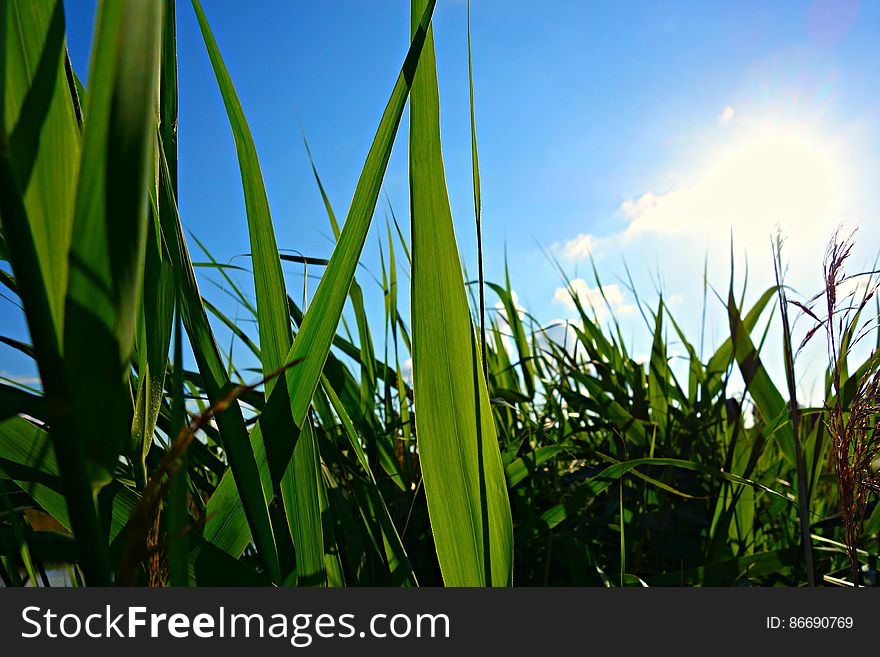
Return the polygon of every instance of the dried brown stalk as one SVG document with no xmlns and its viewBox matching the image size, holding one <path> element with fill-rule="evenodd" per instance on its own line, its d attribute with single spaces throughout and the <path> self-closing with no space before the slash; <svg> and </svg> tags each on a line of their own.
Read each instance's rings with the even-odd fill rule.
<svg viewBox="0 0 880 657">
<path fill-rule="evenodd" d="M 854 246 L 853 234 L 843 239 L 836 231 L 828 247 L 823 264 L 824 290 L 807 303 L 807 308 L 824 298 L 824 318 L 818 319 L 814 313 L 809 313 L 816 321 L 803 344 L 823 326 L 826 335 L 831 387 L 827 392 L 825 421 L 833 446 L 833 454 L 837 477 L 839 502 L 853 583 L 859 586 L 861 569 L 858 557 L 858 545 L 869 494 L 880 489 L 880 477 L 873 467 L 880 453 L 880 354 L 872 352 L 850 400 L 847 396 L 845 376 L 847 357 L 853 347 L 872 330 L 876 330 L 876 320 L 862 323 L 862 312 L 877 292 L 879 286 L 872 273 L 848 276 L 844 265 Z M 859 275 L 867 278 L 861 290 L 851 285 Z"/>
</svg>

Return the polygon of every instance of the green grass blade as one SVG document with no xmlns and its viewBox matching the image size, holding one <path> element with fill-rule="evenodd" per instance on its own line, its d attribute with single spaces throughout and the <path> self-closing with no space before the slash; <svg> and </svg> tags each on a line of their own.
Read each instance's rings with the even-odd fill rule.
<svg viewBox="0 0 880 657">
<path fill-rule="evenodd" d="M 233 400 L 226 409 L 215 416 L 230 467 L 224 478 L 228 477 L 231 499 L 224 512 L 240 521 L 233 524 L 233 540 L 219 546 L 238 558 L 252 537 L 273 581 L 280 581 L 280 568 L 266 498 L 272 499 L 272 485 L 266 468 L 257 465 L 265 463 L 264 447 L 259 433 L 248 436 L 241 409 L 237 401 Z M 175 271 L 182 318 L 207 393 L 213 405 L 219 402 L 235 387 L 228 377 L 201 298 L 177 211 L 176 203 L 172 197 L 167 204 L 172 212 L 160 214 L 163 233 Z M 227 529 L 227 517 L 212 516 L 209 504 L 208 520 L 205 530 L 206 539 Z M 161 154 L 161 175 L 170 180 L 167 163 Z M 166 194 L 171 195 L 171 184 L 162 186 Z"/>
<path fill-rule="evenodd" d="M 92 469 L 91 477 L 95 485 L 106 483 L 125 442 L 121 442 L 130 407 L 127 380 L 140 299 L 147 228 L 147 181 L 153 130 L 154 110 L 162 16 L 161 4 L 136 2 L 103 2 L 100 7 L 90 78 L 92 85 L 85 116 L 82 156 L 74 216 L 74 232 L 71 244 L 64 332 L 64 358 L 76 430 Z"/>
<path fill-rule="evenodd" d="M 187 504 L 188 475 L 187 470 L 188 457 L 184 452 L 180 462 L 180 467 L 170 485 L 168 496 L 168 526 L 169 542 L 168 551 L 169 573 L 172 586 L 190 586 L 190 581 L 188 563 L 189 539 L 187 526 L 190 520 Z M 182 322 L 179 313 L 175 315 L 174 364 L 171 385 L 171 436 L 177 436 L 186 423 L 186 417 L 183 378 Z"/>
<path fill-rule="evenodd" d="M 264 377 L 284 366 L 293 342 L 287 305 L 287 294 L 266 192 L 255 145 L 241 105 L 199 1 L 192 0 L 193 5 L 223 99 L 235 140 L 244 192 L 252 257 L 260 351 Z M 318 475 L 320 458 L 314 438 L 306 435 L 306 441 L 299 440 L 294 448 L 290 465 L 284 468 L 280 487 L 283 503 L 296 550 L 298 582 L 313 585 L 326 583 L 323 558 L 324 553 L 320 499 L 324 482 Z M 289 403 L 275 405 L 281 411 L 267 416 L 264 428 L 266 435 L 287 435 L 295 437 L 298 432 Z M 265 384 L 265 394 L 268 398 L 275 386 L 275 378 Z"/>
<path fill-rule="evenodd" d="M 506 466 L 505 473 L 508 487 L 512 488 L 516 486 L 524 480 L 532 473 L 542 466 L 545 462 L 564 451 L 564 447 L 557 445 L 550 445 L 541 447 L 516 459 Z"/>
<path fill-rule="evenodd" d="M 70 242 L 63 325 L 65 391 L 58 390 L 60 396 L 68 398 L 70 411 L 54 419 L 57 456 L 69 472 L 65 477 L 71 520 L 79 543 L 83 569 L 91 583 L 109 583 L 108 555 L 88 488 L 106 485 L 118 455 L 124 448 L 130 404 L 127 388 L 129 357 L 132 351 L 143 264 L 143 252 L 146 233 L 146 182 L 157 67 L 157 45 L 163 8 L 152 3 L 123 3 L 102 3 L 99 9 L 90 78 L 100 90 L 89 97 L 73 214 L 73 237 Z M 72 111 L 71 97 L 65 80 L 62 90 Z M 49 390 L 57 386 L 50 379 Z"/>
<path fill-rule="evenodd" d="M 651 354 L 649 362 L 648 387 L 648 398 L 651 410 L 651 417 L 657 428 L 662 440 L 666 439 L 670 400 L 669 381 L 670 377 L 668 357 L 666 351 L 666 342 L 664 334 L 663 314 L 664 306 L 661 299 L 655 319 L 654 335 Z"/>
<path fill-rule="evenodd" d="M 254 282 L 257 302 L 257 316 L 264 377 L 282 367 L 292 344 L 286 289 L 266 192 L 255 145 L 240 102 L 199 0 L 191 0 L 222 96 L 235 141 L 244 192 L 253 265 Z M 272 380 L 265 385 L 266 396 L 270 393 L 276 381 Z"/>
<path fill-rule="evenodd" d="M 502 303 L 505 313 L 505 320 L 512 336 L 516 347 L 523 379 L 529 399 L 533 399 L 535 392 L 535 370 L 529 342 L 526 337 L 524 326 L 512 294 L 507 267 L 505 262 L 505 287 L 492 283 L 486 283 L 498 296 Z"/>
<path fill-rule="evenodd" d="M 166 4 L 162 41 L 159 98 L 159 129 L 161 145 L 168 168 L 174 198 L 177 198 L 178 164 L 177 160 L 178 142 L 178 81 L 177 58 L 176 0 L 164 0 Z M 164 180 L 159 176 L 160 186 Z M 164 195 L 160 194 L 160 202 Z"/>
<path fill-rule="evenodd" d="M 58 460 L 55 456 L 50 437 L 46 431 L 21 417 L 12 417 L 0 423 L 0 473 L 12 480 L 27 493 L 50 515 L 67 529 L 73 529 L 63 486 L 60 478 L 61 472 Z M 132 490 L 117 482 L 113 482 L 106 488 L 110 507 L 107 537 L 111 543 L 119 536 L 138 502 L 138 497 Z"/>
<path fill-rule="evenodd" d="M 358 182 L 350 208 L 338 242 L 316 292 L 309 311 L 305 315 L 287 360 L 304 359 L 294 372 L 286 372 L 286 397 L 281 386 L 276 386 L 259 421 L 251 432 L 254 454 L 262 474 L 271 481 L 266 451 L 276 447 L 264 444 L 263 417 L 279 411 L 273 407 L 290 405 L 297 426 L 302 426 L 332 344 L 343 308 L 367 234 L 395 137 L 409 92 L 412 77 L 421 52 L 434 4 L 432 0 L 422 18 L 421 29 L 413 40 L 400 74 L 393 89 Z M 224 550 L 239 554 L 249 540 L 240 510 L 235 504 L 236 489 L 229 477 L 225 474 L 208 505 L 208 513 L 215 518 L 206 529 L 206 537 Z M 278 448 L 290 452 L 289 436 L 285 436 L 286 442 Z"/>
<path fill-rule="evenodd" d="M 63 2 L 24 2 L 16 0 L 3 3 L 0 9 L 0 23 L 3 46 L 0 55 L 0 109 L 2 121 L 2 150 L 8 158 L 26 211 L 26 220 L 17 226 L 11 213 L 3 212 L 3 231 L 11 246 L 10 255 L 21 282 L 30 279 L 44 291 L 45 319 L 30 324 L 36 346 L 44 340 L 59 342 L 63 331 L 64 300 L 67 288 L 68 266 L 67 257 L 73 221 L 73 210 L 80 151 L 80 134 L 74 107 L 68 89 L 64 62 L 66 58 Z M 23 239 L 30 243 L 33 261 L 22 262 Z M 29 294 L 24 297 L 26 307 L 37 302 L 38 296 Z M 2 189 L 3 195 L 16 193 L 11 189 Z"/>
<path fill-rule="evenodd" d="M 165 373 L 170 343 L 175 298 L 173 269 L 169 261 L 163 257 L 163 247 L 160 240 L 161 229 L 157 227 L 155 212 L 158 205 L 154 203 L 150 219 L 145 258 L 143 295 L 136 341 L 138 356 L 138 385 L 135 397 L 135 409 L 132 425 L 131 457 L 137 486 L 142 489 L 146 484 L 146 471 L 145 460 L 153 441 L 153 435 L 164 394 Z"/>
<path fill-rule="evenodd" d="M 469 84 L 470 119 L 473 186 L 477 248 L 479 299 L 479 306 L 478 310 L 480 337 L 480 344 L 484 377 L 488 379 L 488 368 L 485 317 L 485 291 L 483 266 L 481 189 L 476 129 L 473 72 L 473 63 L 470 18 L 470 0 L 468 0 L 467 7 L 468 78 Z"/>
<path fill-rule="evenodd" d="M 327 576 L 324 558 L 324 549 L 319 488 L 323 483 L 320 479 L 320 459 L 317 453 L 317 445 L 311 424 L 307 421 L 304 425 L 295 446 L 290 468 L 290 475 L 283 478 L 281 484 L 281 495 L 286 500 L 303 500 L 316 502 L 297 504 L 288 510 L 288 519 L 296 552 L 297 570 L 297 583 L 301 586 L 327 586 Z"/>
<path fill-rule="evenodd" d="M 795 437 L 790 421 L 778 422 L 781 418 L 787 417 L 787 404 L 764 367 L 759 354 L 740 316 L 732 290 L 728 299 L 728 312 L 732 343 L 733 353 L 748 391 L 765 422 L 777 426 L 774 435 L 783 453 L 792 465 L 796 465 L 795 444 Z"/>
<path fill-rule="evenodd" d="M 708 362 L 706 367 L 707 375 L 711 376 L 713 375 L 717 376 L 727 369 L 733 357 L 733 343 L 731 338 L 727 338 L 711 357 Z M 753 331 L 761 315 L 771 300 L 775 297 L 776 291 L 776 287 L 774 286 L 767 289 L 749 311 L 742 319 L 743 326 L 749 332 Z"/>
<path fill-rule="evenodd" d="M 328 196 L 318 172 L 311 151 L 310 147 L 304 133 L 303 134 L 303 140 L 311 168 L 330 222 L 335 240 L 338 240 L 340 235 L 340 228 Z"/>
<path fill-rule="evenodd" d="M 110 577 L 104 542 L 95 512 L 91 479 L 80 442 L 61 428 L 70 426 L 70 419 L 61 411 L 69 405 L 62 359 L 63 309 L 67 286 L 67 259 L 80 154 L 79 133 L 60 63 L 63 46 L 63 7 L 60 2 L 49 4 L 6 2 L 0 8 L 3 46 L 0 50 L 2 126 L 0 133 L 0 209 L 5 249 L 13 267 L 16 287 L 22 301 L 44 390 L 50 399 L 51 422 L 57 429 L 52 435 L 74 531 L 79 540 L 80 564 L 89 583 L 108 584 Z"/>
<path fill-rule="evenodd" d="M 433 534 L 444 582 L 451 586 L 509 585 L 512 581 L 512 527 L 510 507 L 478 345 L 470 317 L 447 193 L 440 144 L 439 95 L 432 33 L 430 29 L 411 93 L 410 157 L 410 179 L 412 218 L 412 328 L 415 406 L 418 420 L 417 439 Z M 425 4 L 424 0 L 412 0 L 413 32 Z"/>
</svg>

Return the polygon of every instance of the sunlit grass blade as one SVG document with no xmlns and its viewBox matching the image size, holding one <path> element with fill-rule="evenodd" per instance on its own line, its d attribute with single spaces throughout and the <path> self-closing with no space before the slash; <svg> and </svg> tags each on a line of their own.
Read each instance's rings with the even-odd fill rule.
<svg viewBox="0 0 880 657">
<path fill-rule="evenodd" d="M 296 552 L 297 570 L 297 584 L 301 586 L 327 586 L 327 575 L 324 560 L 324 548 L 318 487 L 324 484 L 320 482 L 319 461 L 316 442 L 311 425 L 307 421 L 303 426 L 295 446 L 290 469 L 291 476 L 285 476 L 281 482 L 281 493 L 285 500 L 295 500 L 303 498 L 316 503 L 295 505 L 288 513 L 288 519 Z"/>
<path fill-rule="evenodd" d="M 235 141 L 244 192 L 252 260 L 261 359 L 265 376 L 283 367 L 293 342 L 287 305 L 287 293 L 266 192 L 256 148 L 240 102 L 199 1 L 192 1 L 221 93 Z M 294 447 L 290 465 L 282 460 L 275 467 L 283 472 L 280 491 L 296 551 L 298 577 L 313 584 L 320 583 L 323 566 L 323 540 L 320 522 L 320 493 L 317 487 L 323 487 L 323 481 L 317 476 L 320 460 L 316 445 L 310 438 L 312 444 Z M 268 415 L 264 422 L 267 435 L 287 435 L 295 441 L 297 431 L 296 424 L 290 414 L 290 405 L 279 402 L 276 406 L 280 412 Z M 276 384 L 272 379 L 264 386 L 267 399 Z M 310 558 L 314 553 L 321 557 L 316 561 Z M 317 524 L 308 520 L 318 518 Z"/>
<path fill-rule="evenodd" d="M 131 431 L 130 459 L 132 463 L 136 485 L 142 489 L 147 483 L 146 458 L 153 441 L 153 435 L 164 394 L 165 373 L 170 344 L 175 295 L 174 272 L 161 239 L 162 233 L 158 213 L 165 210 L 158 200 L 160 177 L 154 176 L 149 188 L 150 210 L 145 251 L 143 292 L 139 310 L 135 343 L 138 375 Z"/>
<path fill-rule="evenodd" d="M 747 388 L 765 422 L 777 426 L 774 436 L 786 458 L 795 466 L 796 461 L 793 429 L 790 422 L 779 422 L 787 413 L 786 402 L 767 372 L 761 360 L 759 350 L 755 346 L 741 319 L 736 301 L 731 290 L 727 305 L 732 342 L 733 353 Z"/>
<path fill-rule="evenodd" d="M 498 296 L 504 308 L 504 320 L 513 339 L 519 360 L 519 366 L 529 399 L 533 399 L 535 392 L 535 370 L 531 351 L 519 309 L 514 299 L 507 266 L 505 261 L 505 287 L 492 283 L 487 284 Z"/>
<path fill-rule="evenodd" d="M 256 148 L 235 88 L 224 63 L 199 0 L 191 0 L 221 93 L 235 141 L 243 187 L 253 265 L 254 285 L 256 294 L 259 337 L 264 376 L 283 366 L 292 343 L 286 289 L 266 192 Z M 266 395 L 270 394 L 275 382 L 271 381 L 266 384 Z"/>
<path fill-rule="evenodd" d="M 269 467 L 266 452 L 275 448 L 263 442 L 267 437 L 262 428 L 263 416 L 279 411 L 272 406 L 289 404 L 298 427 L 302 426 L 329 352 L 367 234 L 391 151 L 409 91 L 416 64 L 421 53 L 434 5 L 432 0 L 422 16 L 421 27 L 414 38 L 387 105 L 358 182 L 347 217 L 336 246 L 310 306 L 311 310 L 305 314 L 287 361 L 303 358 L 295 373 L 288 372 L 286 376 L 287 395 L 280 394 L 278 385 L 270 396 L 262 416 L 251 432 L 255 457 L 264 476 L 269 477 Z M 238 552 L 247 544 L 247 527 L 242 526 L 240 512 L 234 502 L 236 494 L 234 483 L 225 474 L 207 507 L 215 518 L 211 540 L 227 551 Z M 279 451 L 289 450 L 291 437 L 284 435 L 285 444 L 278 446 Z"/>
<path fill-rule="evenodd" d="M 512 528 L 510 508 L 481 361 L 480 350 L 470 316 L 448 199 L 440 143 L 439 98 L 432 29 L 429 33 L 413 84 L 410 121 L 410 172 L 412 239 L 412 324 L 414 388 L 418 446 L 433 534 L 444 582 L 451 586 L 509 585 L 512 581 Z M 415 33 L 425 1 L 412 0 L 412 26 Z"/>
<path fill-rule="evenodd" d="M 188 455 L 185 452 L 181 458 L 180 468 L 170 486 L 168 495 L 169 573 L 172 586 L 190 586 L 189 565 L 189 538 L 188 534 L 190 518 L 187 502 L 188 475 L 187 470 Z M 183 362 L 182 323 L 179 313 L 175 313 L 175 322 L 173 371 L 171 385 L 171 430 L 170 435 L 175 436 L 179 434 L 186 422 L 186 413 L 183 380 Z"/>
</svg>

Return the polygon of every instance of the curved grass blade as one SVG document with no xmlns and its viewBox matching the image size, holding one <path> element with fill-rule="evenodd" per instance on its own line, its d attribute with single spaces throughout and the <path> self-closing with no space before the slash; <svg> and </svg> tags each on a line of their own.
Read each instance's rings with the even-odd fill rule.
<svg viewBox="0 0 880 657">
<path fill-rule="evenodd" d="M 204 532 L 207 539 L 224 531 L 229 515 L 236 518 L 233 532 L 237 539 L 226 544 L 217 546 L 238 558 L 252 537 L 273 581 L 280 581 L 280 568 L 266 498 L 273 499 L 272 486 L 265 463 L 264 446 L 259 433 L 248 435 L 241 409 L 237 401 L 233 399 L 224 411 L 215 416 L 230 467 L 223 479 L 232 490 L 232 496 L 225 508 L 223 516 L 215 520 L 209 505 L 209 519 Z M 160 215 L 165 240 L 176 274 L 181 316 L 195 356 L 205 389 L 212 404 L 220 403 L 235 387 L 226 371 L 201 298 L 174 199 L 170 197 L 168 205 L 171 211 Z M 160 174 L 170 181 L 170 175 L 164 155 L 160 149 Z M 171 195 L 171 184 L 163 186 L 166 195 Z"/>
<path fill-rule="evenodd" d="M 439 115 L 439 95 L 432 33 L 430 29 L 413 84 L 410 120 L 410 174 L 412 233 L 412 328 L 414 391 L 419 453 L 433 534 L 444 583 L 450 586 L 475 586 L 510 585 L 512 581 L 512 528 L 511 513 L 478 342 L 470 316 L 448 198 L 441 151 Z M 422 0 L 412 0 L 412 32 L 418 28 L 417 19 L 426 3 Z"/>
<path fill-rule="evenodd" d="M 223 100 L 235 142 L 244 193 L 253 266 L 260 348 L 264 375 L 274 372 L 284 364 L 292 343 L 286 291 L 270 209 L 255 145 L 236 91 L 222 58 L 199 0 L 191 0 Z M 271 380 L 266 386 L 266 396 L 270 394 L 275 382 Z"/>
<path fill-rule="evenodd" d="M 266 192 L 255 145 L 240 102 L 211 31 L 199 0 L 192 0 L 204 40 L 224 102 L 235 140 L 244 192 L 252 256 L 261 360 L 265 375 L 282 368 L 293 343 L 285 283 Z M 323 532 L 321 526 L 321 501 L 323 480 L 319 475 L 320 456 L 313 436 L 309 433 L 294 446 L 290 464 L 280 461 L 275 469 L 283 471 L 280 488 L 289 528 L 294 541 L 298 580 L 312 585 L 325 584 Z M 266 415 L 266 434 L 296 437 L 299 431 L 290 413 L 290 403 L 277 402 L 279 412 Z M 270 396 L 276 383 L 273 379 L 265 385 L 266 398 Z"/>
<path fill-rule="evenodd" d="M 158 69 L 158 59 L 163 7 L 156 2 L 103 2 L 100 7 L 90 78 L 92 86 L 85 115 L 82 155 L 69 260 L 69 274 L 64 327 L 64 360 L 73 411 L 74 429 L 90 463 L 93 486 L 103 486 L 123 449 L 130 408 L 127 380 L 141 290 L 147 227 L 146 194 Z"/>
<path fill-rule="evenodd" d="M 288 373 L 286 377 L 286 396 L 281 385 L 276 385 L 259 420 L 251 432 L 254 454 L 264 479 L 271 480 L 266 452 L 277 446 L 264 443 L 263 421 L 267 414 L 278 412 L 277 405 L 289 405 L 295 422 L 301 427 L 316 389 L 329 352 L 368 231 L 392 148 L 435 3 L 431 0 L 428 4 L 392 92 L 359 179 L 343 229 L 308 311 L 304 317 L 287 360 L 303 359 L 295 375 Z M 206 537 L 227 552 L 240 554 L 250 539 L 238 506 L 234 502 L 238 493 L 230 477 L 225 474 L 208 504 L 208 512 L 214 518 L 206 529 Z M 290 438 L 286 435 L 287 441 L 278 448 L 291 453 Z"/>
<path fill-rule="evenodd" d="M 764 367 L 759 354 L 739 313 L 732 290 L 728 298 L 728 313 L 731 336 L 732 352 L 749 393 L 766 423 L 777 426 L 774 435 L 783 453 L 792 465 L 796 464 L 795 436 L 790 420 L 782 422 L 776 421 L 787 416 L 787 404 Z"/>
<path fill-rule="evenodd" d="M 44 339 L 58 342 L 63 330 L 64 299 L 67 287 L 67 252 L 70 244 L 80 147 L 80 136 L 75 111 L 68 92 L 64 62 L 66 56 L 63 2 L 4 2 L 0 12 L 4 48 L 0 55 L 0 108 L 2 123 L 2 151 L 8 156 L 26 212 L 25 222 L 17 226 L 10 214 L 3 212 L 3 232 L 11 247 L 8 254 L 21 282 L 30 279 L 45 291 L 46 324 L 30 326 L 36 344 Z M 30 242 L 34 260 L 26 264 L 22 261 L 23 238 Z M 25 294 L 25 307 L 36 303 L 37 296 Z M 3 188 L 3 196 L 16 192 Z"/>
</svg>

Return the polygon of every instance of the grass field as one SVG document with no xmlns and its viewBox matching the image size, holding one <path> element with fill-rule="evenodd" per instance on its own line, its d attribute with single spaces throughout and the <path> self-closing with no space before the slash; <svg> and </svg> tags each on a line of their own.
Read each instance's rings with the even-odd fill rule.
<svg viewBox="0 0 880 657">
<path fill-rule="evenodd" d="M 775 252 L 778 274 L 750 308 L 732 284 L 719 298 L 727 310 L 728 336 L 702 353 L 663 301 L 637 303 L 653 346 L 644 362 L 633 357 L 613 316 L 604 320 L 570 287 L 578 317 L 558 334 L 518 308 L 509 281 L 467 280 L 462 270 L 441 153 L 438 83 L 431 21 L 435 0 L 412 0 L 411 44 L 396 79 L 345 216 L 336 216 L 314 169 L 336 243 L 329 261 L 280 253 L 253 137 L 200 0 L 192 2 L 234 135 L 246 208 L 249 285 L 208 254 L 194 266 L 190 250 L 204 251 L 185 231 L 178 210 L 178 84 L 175 1 L 105 0 L 100 4 L 86 89 L 68 60 L 61 0 L 7 0 L 0 5 L 2 120 L 0 132 L 0 282 L 26 319 L 30 340 L 0 339 L 36 362 L 41 384 L 0 383 L 0 575 L 5 586 L 49 585 L 49 573 L 76 585 L 456 586 L 567 585 L 611 586 L 873 585 L 876 581 L 879 532 L 880 372 L 875 356 L 854 363 L 853 346 L 879 343 L 874 275 L 845 273 L 851 238 L 830 235 L 822 293 L 811 300 L 790 300 L 784 283 L 785 253 Z M 376 209 L 392 147 L 408 128 L 410 209 L 386 224 L 381 282 L 385 305 L 382 325 L 368 323 L 358 266 Z M 794 361 L 803 338 L 828 343 L 824 402 L 813 407 L 797 403 Z M 786 386 L 778 386 L 766 371 L 762 352 L 770 325 L 783 326 Z M 320 284 L 307 295 L 286 285 L 281 261 L 294 261 L 320 272 Z M 480 81 L 470 78 L 475 236 L 481 229 L 481 195 L 474 104 Z M 215 337 L 217 327 L 230 332 L 263 370 L 252 375 L 229 358 Z M 205 277 L 220 279 L 236 300 L 235 320 L 206 291 Z M 684 346 L 684 368 L 672 366 L 672 340 Z M 795 315 L 809 332 L 792 335 Z M 497 301 L 504 312 L 486 314 Z"/>
</svg>

